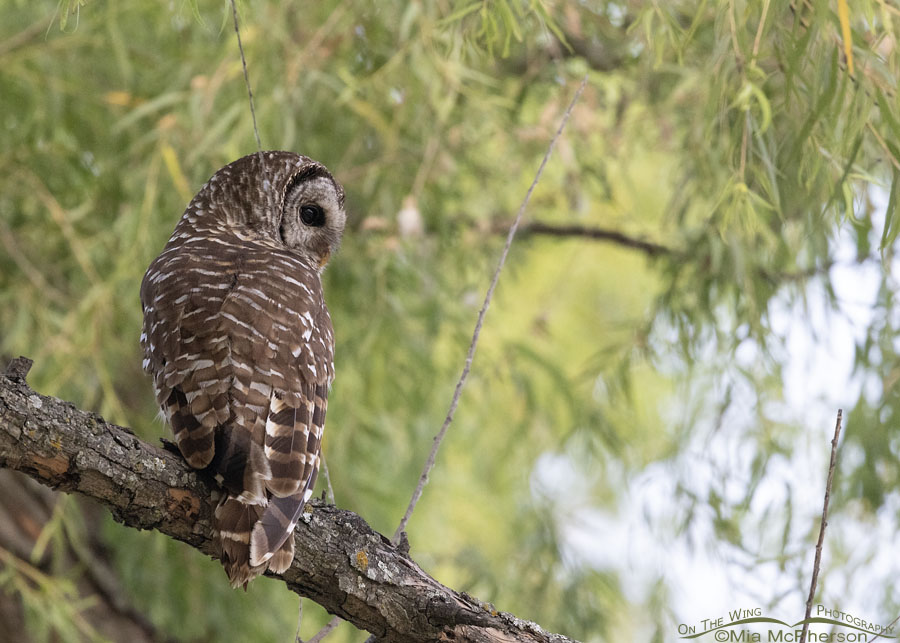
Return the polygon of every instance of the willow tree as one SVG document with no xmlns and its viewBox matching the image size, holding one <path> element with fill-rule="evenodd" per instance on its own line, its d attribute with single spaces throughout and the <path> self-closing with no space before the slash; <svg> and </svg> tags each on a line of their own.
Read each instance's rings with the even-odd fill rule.
<svg viewBox="0 0 900 643">
<path fill-rule="evenodd" d="M 849 315 L 856 326 L 846 337 L 854 376 L 833 521 L 863 524 L 896 511 L 898 381 L 894 257 L 900 152 L 896 39 L 900 10 L 886 0 L 669 2 L 334 2 L 241 4 L 242 33 L 263 147 L 298 151 L 326 163 L 347 188 L 348 232 L 324 279 L 339 345 L 325 449 L 337 502 L 388 535 L 395 529 L 450 400 L 481 299 L 506 231 L 574 89 L 586 73 L 589 84 L 534 195 L 487 319 L 468 387 L 408 532 L 413 556 L 438 580 L 569 636 L 589 640 L 669 636 L 677 613 L 671 576 L 650 566 L 638 569 L 606 530 L 637 495 L 636 482 L 658 475 L 667 494 L 653 506 L 638 542 L 695 543 L 696 528 L 710 535 L 704 543 L 752 571 L 775 560 L 783 582 L 763 602 L 803 596 L 816 512 L 784 467 L 814 447 L 826 452 L 829 429 L 787 405 L 793 332 L 828 340 L 832 321 Z M 194 192 L 219 166 L 257 149 L 228 4 L 203 0 L 179 4 L 10 0 L 0 27 L 0 353 L 33 357 L 30 385 L 153 439 L 165 436 L 139 363 L 139 280 Z M 148 640 L 288 640 L 297 628 L 297 599 L 277 583 L 260 579 L 247 594 L 231 592 L 215 562 L 157 533 L 128 530 L 77 497 L 54 496 L 9 475 L 3 482 L 7 497 L 33 494 L 26 504 L 0 503 L 16 533 L 0 532 L 4 621 L 12 635 L 87 640 L 141 636 Z M 871 589 L 886 617 L 900 602 L 886 581 Z M 329 617 L 310 604 L 300 634 L 308 639 Z M 836 554 L 830 574 L 857 570 L 863 562 Z M 857 307 L 847 305 L 848 278 L 870 295 Z M 361 634 L 344 625 L 331 638 L 355 641 Z M 799 395 L 810 409 L 832 402 Z M 633 592 L 633 577 L 650 579 Z"/>
</svg>

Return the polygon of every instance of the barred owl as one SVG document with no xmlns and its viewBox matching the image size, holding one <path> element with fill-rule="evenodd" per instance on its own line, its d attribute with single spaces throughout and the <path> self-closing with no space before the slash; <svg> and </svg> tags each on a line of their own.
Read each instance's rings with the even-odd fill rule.
<svg viewBox="0 0 900 643">
<path fill-rule="evenodd" d="M 264 168 L 257 153 L 220 168 L 191 201 L 161 254 L 152 262 L 143 279 L 140 293 L 144 316 L 142 343 L 145 370 L 152 376 L 158 405 L 172 428 L 178 448 L 191 467 L 208 471 L 223 489 L 213 519 L 221 546 L 221 559 L 233 587 L 243 586 L 268 568 L 279 574 L 290 566 L 294 553 L 293 530 L 312 492 L 318 472 L 328 390 L 334 375 L 332 322 L 324 302 L 320 274 L 340 241 L 346 219 L 343 190 L 324 166 L 308 158 L 285 152 L 264 152 Z"/>
</svg>

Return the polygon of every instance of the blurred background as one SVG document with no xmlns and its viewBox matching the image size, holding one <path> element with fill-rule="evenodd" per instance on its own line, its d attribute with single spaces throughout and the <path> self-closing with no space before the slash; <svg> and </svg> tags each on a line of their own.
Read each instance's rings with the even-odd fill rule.
<svg viewBox="0 0 900 643">
<path fill-rule="evenodd" d="M 403 513 L 459 375 L 477 313 L 508 226 L 583 75 L 589 81 L 533 197 L 486 321 L 470 381 L 409 530 L 412 557 L 441 582 L 580 641 L 676 641 L 679 625 L 753 606 L 792 624 L 803 617 L 837 407 L 846 413 L 817 601 L 884 625 L 900 614 L 898 545 L 900 414 L 896 238 L 900 167 L 897 34 L 900 6 L 894 0 L 684 1 L 519 0 L 374 2 L 327 0 L 320 2 L 238 2 L 263 148 L 293 150 L 324 162 L 346 187 L 349 221 L 344 243 L 323 277 L 338 344 L 324 449 L 338 503 L 390 535 Z M 228 2 L 205 0 L 153 3 L 86 0 L 2 0 L 0 27 L 0 357 L 31 356 L 31 387 L 100 414 L 153 442 L 166 435 L 141 366 L 139 283 L 192 196 L 217 168 L 256 149 Z M 88 500 L 53 493 L 12 472 L 0 471 L 0 641 L 293 641 L 299 599 L 276 580 L 257 579 L 247 593 L 231 591 L 218 563 L 157 533 L 126 529 Z M 330 617 L 306 600 L 300 637 L 311 637 Z M 367 635 L 345 623 L 326 640 L 363 641 Z"/>
</svg>

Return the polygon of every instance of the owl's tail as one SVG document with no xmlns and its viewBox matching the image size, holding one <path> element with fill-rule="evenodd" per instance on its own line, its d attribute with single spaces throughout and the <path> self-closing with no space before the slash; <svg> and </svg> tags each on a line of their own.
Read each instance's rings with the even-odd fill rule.
<svg viewBox="0 0 900 643">
<path fill-rule="evenodd" d="M 253 527 L 259 520 L 265 509 L 263 505 L 249 504 L 230 494 L 225 494 L 215 511 L 215 529 L 220 537 L 222 558 L 222 562 L 232 587 L 243 587 L 246 591 L 247 583 L 265 571 L 266 565 L 251 565 L 250 560 L 250 540 Z"/>
<path fill-rule="evenodd" d="M 306 504 L 310 498 L 317 478 L 318 466 L 313 471 L 305 486 L 296 493 L 282 498 L 271 497 L 268 505 L 254 526 L 250 535 L 249 562 L 250 566 L 263 566 L 268 564 L 268 568 L 277 573 L 282 573 L 290 567 L 294 557 L 294 545 L 293 532 Z"/>
<path fill-rule="evenodd" d="M 295 495 L 282 498 L 272 497 L 267 506 L 246 503 L 239 497 L 226 495 L 215 510 L 215 528 L 220 538 L 223 565 L 232 587 L 246 589 L 248 582 L 269 569 L 276 573 L 282 573 L 290 567 L 294 557 L 294 540 L 291 536 L 309 496 L 309 492 L 299 492 Z"/>
</svg>

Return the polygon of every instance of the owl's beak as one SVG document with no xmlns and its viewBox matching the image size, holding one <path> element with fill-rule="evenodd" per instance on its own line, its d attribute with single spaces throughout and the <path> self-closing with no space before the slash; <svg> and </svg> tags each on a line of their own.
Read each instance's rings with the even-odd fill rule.
<svg viewBox="0 0 900 643">
<path fill-rule="evenodd" d="M 325 267 L 325 266 L 328 262 L 330 258 L 331 252 L 330 250 L 327 250 L 321 257 L 319 261 L 319 268 L 321 269 Z"/>
</svg>

